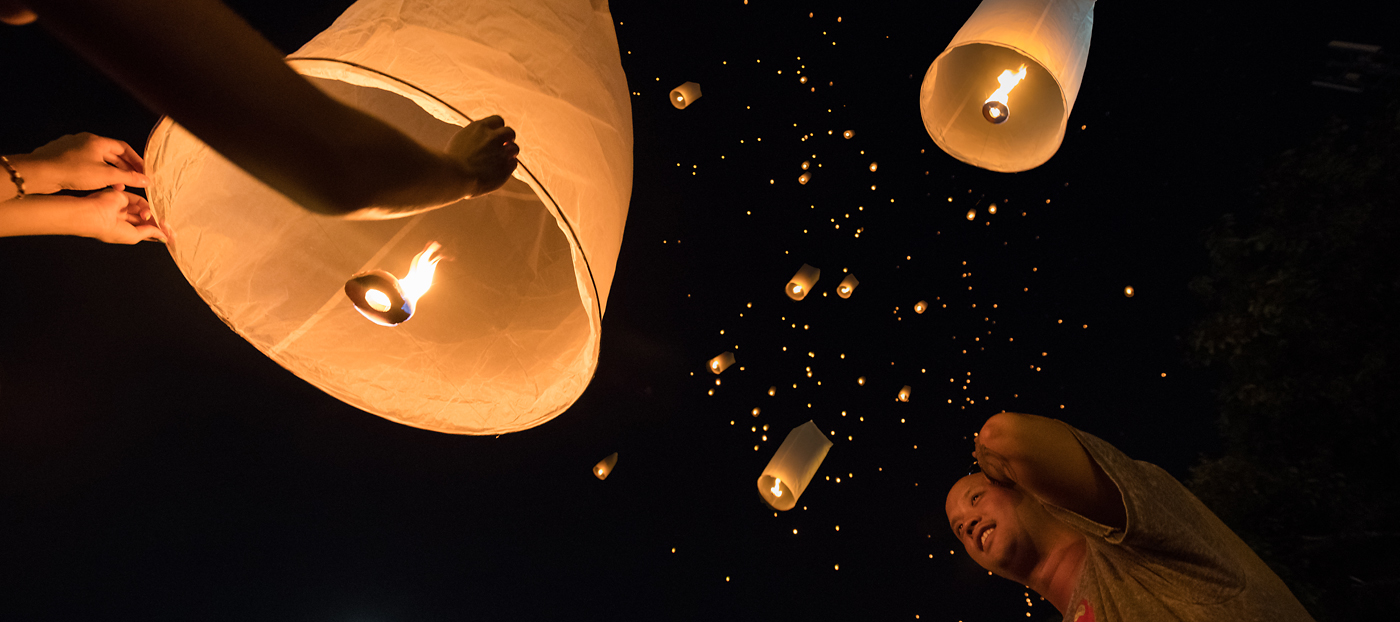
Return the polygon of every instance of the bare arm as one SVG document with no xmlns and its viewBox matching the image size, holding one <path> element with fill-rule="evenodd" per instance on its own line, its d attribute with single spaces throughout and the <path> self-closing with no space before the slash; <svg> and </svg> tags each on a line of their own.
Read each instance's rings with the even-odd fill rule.
<svg viewBox="0 0 1400 622">
<path fill-rule="evenodd" d="M 407 215 L 494 190 L 504 183 L 515 166 L 514 132 L 497 116 L 477 121 L 454 138 L 449 154 L 430 151 L 381 121 L 327 97 L 286 65 L 279 51 L 219 0 L 20 0 L 38 15 L 38 23 L 125 87 L 154 111 L 169 115 L 238 166 L 312 211 L 355 218 L 386 218 Z"/>
<path fill-rule="evenodd" d="M 1092 458 L 1069 429 L 1056 420 L 1033 415 L 1003 412 L 992 417 L 986 422 L 977 436 L 975 456 L 987 477 L 997 483 L 1022 489 L 1044 501 L 1080 514 L 1099 523 L 1119 528 L 1126 528 L 1126 515 L 1120 491 L 1099 465 Z"/>
</svg>

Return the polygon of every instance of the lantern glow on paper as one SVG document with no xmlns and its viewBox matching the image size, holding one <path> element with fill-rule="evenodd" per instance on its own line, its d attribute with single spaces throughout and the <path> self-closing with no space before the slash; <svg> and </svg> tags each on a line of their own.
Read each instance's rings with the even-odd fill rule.
<svg viewBox="0 0 1400 622">
<path fill-rule="evenodd" d="M 819 278 L 821 270 L 804 263 L 787 285 L 785 290 L 789 298 L 796 301 L 801 301 L 810 291 Z"/>
<path fill-rule="evenodd" d="M 707 365 L 710 371 L 717 375 L 722 372 L 735 362 L 735 358 L 732 352 L 726 352 L 709 360 Z"/>
<path fill-rule="evenodd" d="M 841 282 L 837 289 L 838 296 L 844 299 L 848 299 L 852 294 L 854 290 L 859 284 L 859 282 L 853 274 L 848 274 Z"/>
<path fill-rule="evenodd" d="M 618 458 L 618 453 L 614 452 L 602 460 L 594 466 L 593 471 L 594 476 L 600 480 L 604 480 L 608 477 L 615 466 Z"/>
<path fill-rule="evenodd" d="M 384 326 L 395 326 L 411 318 L 415 312 L 417 300 L 431 287 L 437 264 L 442 258 L 433 254 L 442 247 L 436 242 L 430 242 L 425 250 L 414 257 L 407 275 L 402 279 L 397 279 L 391 274 L 382 270 L 373 270 L 355 275 L 345 285 L 345 292 L 359 312 L 372 322 Z"/>
<path fill-rule="evenodd" d="M 670 98 L 672 105 L 678 109 L 684 109 L 702 96 L 701 89 L 697 83 L 688 81 L 677 87 L 671 91 Z"/>
<path fill-rule="evenodd" d="M 582 395 L 597 365 L 602 323 L 630 201 L 632 169 L 631 107 L 610 13 L 589 0 L 475 0 L 469 3 L 403 3 L 392 0 L 361 0 L 289 59 L 287 64 L 332 97 L 379 118 L 428 148 L 440 151 L 469 122 L 498 113 L 517 131 L 522 147 L 514 177 L 496 192 L 403 219 L 356 221 L 312 214 L 234 166 L 170 119 L 163 119 L 151 134 L 146 160 L 152 183 L 147 195 L 159 219 L 174 231 L 168 251 L 192 286 L 226 324 L 274 361 L 338 400 L 399 423 L 452 434 L 497 434 L 531 428 L 560 415 Z M 385 331 L 344 302 L 346 277 L 389 266 L 406 266 L 432 240 L 451 250 L 454 260 L 436 266 L 436 283 L 415 320 Z M 365 305 L 394 305 L 392 292 L 367 287 Z"/>
<path fill-rule="evenodd" d="M 908 402 L 911 396 L 912 390 L 909 385 L 905 385 L 900 390 L 897 395 L 897 401 L 904 402 Z"/>
<path fill-rule="evenodd" d="M 1043 164 L 1058 150 L 1085 71 L 1092 29 L 1094 0 L 984 0 L 930 67 L 921 86 L 920 109 L 926 130 L 937 145 L 954 158 L 974 166 L 998 172 L 1021 172 Z"/>
<path fill-rule="evenodd" d="M 811 420 L 791 430 L 757 480 L 759 495 L 775 510 L 784 511 L 792 509 L 808 485 L 833 444 L 827 437 Z"/>
</svg>

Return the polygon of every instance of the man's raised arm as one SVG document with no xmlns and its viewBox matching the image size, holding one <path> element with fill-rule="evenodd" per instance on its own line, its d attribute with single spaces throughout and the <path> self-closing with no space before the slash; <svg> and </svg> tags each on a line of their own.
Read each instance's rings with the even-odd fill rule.
<svg viewBox="0 0 1400 622">
<path fill-rule="evenodd" d="M 1126 528 L 1126 515 L 1120 491 L 1104 471 L 1091 457 L 1067 426 L 1056 420 L 1033 415 L 1005 412 L 990 417 L 977 436 L 975 456 L 987 477 L 998 484 L 1018 488 L 1045 502 L 1073 511 L 1099 523 L 1118 528 Z"/>
</svg>

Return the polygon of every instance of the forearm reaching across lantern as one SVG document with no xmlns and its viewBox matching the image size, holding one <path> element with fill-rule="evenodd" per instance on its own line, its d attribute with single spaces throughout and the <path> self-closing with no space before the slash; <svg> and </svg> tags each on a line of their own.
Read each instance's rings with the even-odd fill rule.
<svg viewBox="0 0 1400 622">
<path fill-rule="evenodd" d="M 172 118 L 241 168 L 311 211 L 354 218 L 392 218 L 419 212 L 492 191 L 504 184 L 515 167 L 518 151 L 512 130 L 497 116 L 475 122 L 455 136 L 446 154 L 429 150 L 378 119 L 335 101 L 290 69 L 276 48 L 219 0 L 21 0 L 20 4 L 38 14 L 38 23 L 125 87 L 149 107 Z"/>
<path fill-rule="evenodd" d="M 988 419 L 977 436 L 975 456 L 984 473 L 996 483 L 1021 489 L 1046 502 L 1073 511 L 1102 524 L 1122 528 L 1126 525 L 1126 516 L 1120 491 L 1065 425 L 1053 419 L 1027 414 L 1003 412 Z"/>
</svg>

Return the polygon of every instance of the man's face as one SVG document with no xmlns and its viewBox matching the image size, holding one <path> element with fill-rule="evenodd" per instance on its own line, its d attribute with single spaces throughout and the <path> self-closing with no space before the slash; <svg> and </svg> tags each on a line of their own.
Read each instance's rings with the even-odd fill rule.
<svg viewBox="0 0 1400 622">
<path fill-rule="evenodd" d="M 980 566 L 999 575 L 1012 578 L 1023 577 L 1034 565 L 1034 547 L 1025 531 L 1018 509 L 1026 499 L 1019 491 L 993 483 L 980 472 L 962 478 L 954 484 L 947 497 L 945 508 L 950 527 L 968 553 Z"/>
</svg>

